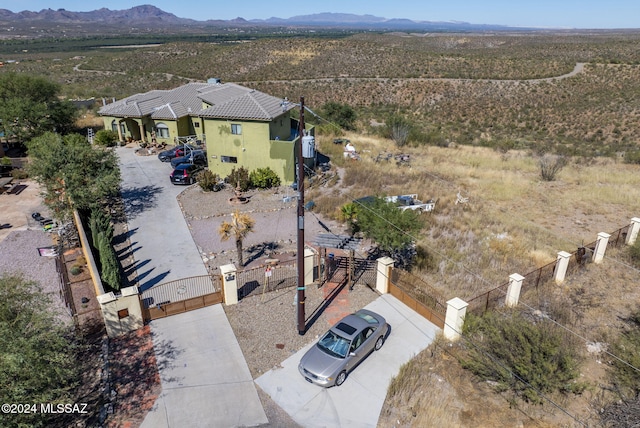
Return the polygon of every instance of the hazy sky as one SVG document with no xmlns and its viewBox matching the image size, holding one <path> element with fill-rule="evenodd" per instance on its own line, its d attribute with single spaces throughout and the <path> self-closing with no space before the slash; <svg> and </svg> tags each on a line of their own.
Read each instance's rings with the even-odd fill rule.
<svg viewBox="0 0 640 428">
<path fill-rule="evenodd" d="M 429 21 L 461 21 L 477 24 L 492 24 L 535 27 L 588 28 L 640 28 L 640 0 L 424 0 L 373 1 L 369 0 L 328 0 L 308 2 L 273 0 L 204 1 L 200 0 L 154 0 L 137 3 L 130 0 L 93 1 L 81 0 L 22 0 L 16 1 L 0 0 L 0 8 L 18 12 L 23 10 L 36 11 L 49 8 L 73 11 L 88 11 L 103 8 L 114 10 L 128 9 L 133 5 L 150 4 L 179 17 L 199 20 L 216 19 L 226 20 L 241 17 L 247 19 L 265 19 L 271 17 L 288 18 L 293 16 L 326 12 L 364 14 L 387 18 L 404 18 Z"/>
</svg>

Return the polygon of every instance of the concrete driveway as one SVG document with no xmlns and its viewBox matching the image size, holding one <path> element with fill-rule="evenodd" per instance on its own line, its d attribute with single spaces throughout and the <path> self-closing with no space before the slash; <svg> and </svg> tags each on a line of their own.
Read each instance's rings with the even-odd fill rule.
<svg viewBox="0 0 640 428">
<path fill-rule="evenodd" d="M 129 237 L 136 262 L 135 267 L 137 271 L 138 287 L 143 291 L 160 283 L 187 277 L 203 275 L 208 274 L 199 251 L 193 240 L 176 198 L 178 194 L 184 190 L 185 186 L 176 186 L 170 183 L 169 176 L 172 170 L 170 164 L 160 162 L 156 155 L 144 156 L 136 155 L 133 148 L 121 147 L 116 150 L 119 157 L 122 181 L 121 190 L 125 203 L 129 232 Z"/>
<path fill-rule="evenodd" d="M 264 391 L 298 423 L 305 427 L 376 427 L 381 409 L 385 400 L 388 386 L 393 376 L 397 375 L 401 366 L 429 345 L 434 339 L 440 329 L 392 296 L 387 294 L 380 297 L 365 307 L 385 317 L 392 329 L 383 347 L 379 351 L 374 352 L 351 373 L 343 385 L 326 389 L 309 383 L 298 373 L 297 366 L 302 356 L 315 342 L 314 341 L 283 362 L 281 368 L 270 370 L 255 381 Z"/>
<path fill-rule="evenodd" d="M 160 371 L 162 391 L 153 408 L 147 415 L 141 427 L 145 428 L 194 427 L 234 427 L 255 426 L 268 423 L 248 367 L 221 305 L 216 305 L 153 321 L 151 325 L 155 353 Z"/>
<path fill-rule="evenodd" d="M 215 305 L 150 322 L 153 341 L 163 391 L 141 425 L 150 428 L 255 426 L 268 423 L 249 370 L 239 345 L 221 305 Z M 130 241 L 137 271 L 138 285 L 141 291 L 167 281 L 208 273 L 175 197 L 186 187 L 172 185 L 168 177 L 172 169 L 170 165 L 159 161 L 156 156 L 137 156 L 132 148 L 118 148 L 122 180 L 122 193 L 126 209 Z"/>
</svg>

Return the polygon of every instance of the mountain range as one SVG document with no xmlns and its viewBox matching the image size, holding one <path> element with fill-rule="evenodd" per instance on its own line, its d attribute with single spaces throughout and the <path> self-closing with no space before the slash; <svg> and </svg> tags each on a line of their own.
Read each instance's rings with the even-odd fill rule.
<svg viewBox="0 0 640 428">
<path fill-rule="evenodd" d="M 286 19 L 274 17 L 262 20 L 246 20 L 239 17 L 232 20 L 212 20 L 200 21 L 184 18 L 180 18 L 151 5 L 142 5 L 123 10 L 112 10 L 105 8 L 87 12 L 74 12 L 63 9 L 44 9 L 38 12 L 30 11 L 23 11 L 15 13 L 6 9 L 0 9 L 0 23 L 7 25 L 22 23 L 73 24 L 87 24 L 116 25 L 120 24 L 135 25 L 150 25 L 167 27 L 176 26 L 288 26 L 303 27 L 328 27 L 382 30 L 445 31 L 494 31 L 507 30 L 514 31 L 514 27 L 496 25 L 474 24 L 462 22 L 415 21 L 408 19 L 388 19 L 371 15 L 361 15 L 338 13 L 324 13 L 296 16 Z"/>
</svg>

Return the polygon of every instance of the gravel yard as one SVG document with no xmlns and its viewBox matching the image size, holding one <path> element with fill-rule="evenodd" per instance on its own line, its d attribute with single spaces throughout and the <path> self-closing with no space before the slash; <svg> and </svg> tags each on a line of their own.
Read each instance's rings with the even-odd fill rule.
<svg viewBox="0 0 640 428">
<path fill-rule="evenodd" d="M 228 201 L 235 195 L 228 187 L 220 192 L 205 192 L 197 185 L 188 188 L 178 196 L 178 200 L 190 229 L 194 240 L 210 272 L 214 272 L 219 266 L 237 262 L 235 243 L 231 240 L 222 243 L 218 230 L 222 221 L 230 221 L 231 215 L 236 209 L 251 216 L 255 221 L 254 230 L 244 240 L 244 260 L 249 262 L 246 267 L 258 266 L 266 259 L 268 254 L 262 250 L 266 246 L 272 248 L 270 255 L 283 259 L 295 257 L 297 237 L 297 204 L 294 190 L 283 186 L 274 190 L 252 190 L 242 194 L 249 201 L 244 204 L 233 204 Z M 320 220 L 333 233 L 339 234 L 344 233 L 344 228 L 335 222 L 317 218 L 313 213 L 307 212 L 305 216 L 305 242 L 310 243 L 317 234 L 328 233 L 317 220 Z M 282 201 L 291 198 L 286 202 Z"/>
<path fill-rule="evenodd" d="M 239 304 L 225 307 L 225 311 L 234 330 L 254 378 L 277 366 L 286 358 L 310 342 L 343 316 L 365 306 L 378 296 L 377 292 L 364 285 L 357 285 L 350 292 L 347 287 L 338 291 L 329 285 L 320 287 L 313 285 L 306 290 L 306 312 L 308 331 L 302 336 L 297 329 L 297 310 L 294 302 L 296 290 L 292 288 L 264 293 L 255 293 L 240 300 Z M 212 273 L 221 265 L 237 262 L 234 242 L 221 242 L 217 230 L 222 221 L 229 221 L 231 213 L 236 209 L 249 214 L 257 221 L 254 230 L 244 241 L 245 260 L 254 259 L 247 267 L 261 266 L 267 258 L 295 259 L 297 233 L 296 224 L 296 201 L 283 202 L 284 197 L 293 196 L 295 192 L 286 188 L 264 191 L 250 191 L 244 194 L 249 203 L 235 205 L 228 202 L 233 195 L 232 191 L 204 192 L 197 186 L 191 186 L 179 195 L 178 199 L 195 242 Z M 320 224 L 318 219 L 334 233 L 345 233 L 337 223 L 318 218 L 308 212 L 305 216 L 305 240 L 310 243 L 317 234 L 328 233 Z M 258 250 L 270 242 L 275 247 L 272 253 L 257 255 Z"/>
<path fill-rule="evenodd" d="M 223 307 L 239 343 L 253 378 L 279 366 L 282 362 L 300 349 L 314 340 L 342 317 L 367 305 L 378 297 L 378 293 L 365 285 L 357 285 L 351 290 L 346 287 L 336 288 L 336 284 L 329 283 L 321 287 L 312 284 L 305 292 L 306 331 L 304 335 L 299 334 L 297 326 L 297 310 L 295 302 L 296 287 L 265 293 L 256 293 L 244 298 L 236 305 Z M 244 240 L 245 260 L 250 260 L 247 267 L 257 267 L 264 263 L 266 258 L 295 259 L 297 236 L 296 210 L 297 204 L 295 198 L 284 203 L 282 199 L 296 194 L 291 189 L 281 188 L 275 191 L 250 191 L 243 195 L 248 198 L 249 203 L 237 205 L 230 204 L 229 200 L 234 194 L 228 190 L 217 192 L 204 192 L 197 186 L 192 186 L 179 195 L 178 199 L 195 242 L 210 272 L 215 272 L 222 264 L 237 263 L 234 242 L 221 242 L 217 231 L 222 221 L 229 221 L 231 213 L 236 209 L 249 214 L 257 221 L 253 232 Z M 257 389 L 271 427 L 294 427 L 299 426 L 257 386 Z M 320 221 L 333 233 L 339 234 L 346 233 L 336 222 L 326 221 L 307 211 L 305 218 L 305 242 L 312 242 L 316 235 L 329 232 L 321 226 Z M 272 244 L 273 252 L 261 252 L 266 244 Z"/>
</svg>

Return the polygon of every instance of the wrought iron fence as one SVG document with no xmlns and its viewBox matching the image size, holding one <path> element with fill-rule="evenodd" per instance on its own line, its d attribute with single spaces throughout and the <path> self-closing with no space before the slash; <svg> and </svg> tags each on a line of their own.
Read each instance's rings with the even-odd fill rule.
<svg viewBox="0 0 640 428">
<path fill-rule="evenodd" d="M 72 316 L 75 316 L 77 313 L 71 290 L 70 282 L 67 271 L 63 253 L 61 245 L 58 248 L 58 254 L 55 258 L 56 266 L 56 270 L 58 275 L 59 281 L 59 296 L 63 301 L 67 307 L 70 311 Z"/>
<path fill-rule="evenodd" d="M 479 295 L 469 300 L 467 310 L 472 313 L 481 314 L 488 310 L 504 305 L 505 300 L 509 284 L 508 282 Z M 521 294 L 533 288 L 537 288 L 542 285 L 554 279 L 555 271 L 557 260 L 556 260 L 525 275 L 522 285 Z M 569 276 L 575 274 L 579 269 L 593 257 L 597 241 L 594 241 L 578 248 L 575 252 L 571 253 L 565 276 Z M 616 248 L 625 244 L 629 226 L 629 224 L 611 233 L 609 239 L 607 246 Z"/>
<path fill-rule="evenodd" d="M 282 262 L 274 266 L 262 266 L 237 272 L 238 298 L 241 299 L 252 294 L 273 291 L 297 286 L 297 264 L 295 260 L 291 261 Z"/>
</svg>

